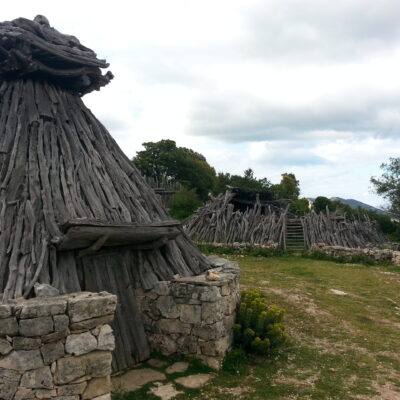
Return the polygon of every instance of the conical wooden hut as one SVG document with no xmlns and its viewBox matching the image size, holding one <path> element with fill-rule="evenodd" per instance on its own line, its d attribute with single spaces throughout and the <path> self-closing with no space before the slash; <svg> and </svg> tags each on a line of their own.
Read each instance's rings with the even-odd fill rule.
<svg viewBox="0 0 400 400">
<path fill-rule="evenodd" d="M 81 100 L 82 96 L 109 83 L 113 76 L 109 71 L 103 76 L 101 69 L 109 67 L 105 60 L 99 60 L 94 52 L 81 44 L 75 37 L 62 34 L 50 26 L 46 17 L 38 16 L 32 21 L 22 18 L 0 24 L 0 291 L 3 302 L 22 296 L 32 296 L 34 283 L 47 283 L 66 293 L 84 290 L 96 291 L 105 290 L 118 294 L 119 300 L 114 327 L 117 340 L 113 368 L 118 371 L 148 357 L 149 349 L 133 292 L 135 288 L 150 289 L 158 280 L 169 280 L 174 275 L 188 276 L 200 273 L 210 267 L 207 261 L 183 232 L 179 223 L 170 219 L 157 197 L 107 131 Z"/>
</svg>

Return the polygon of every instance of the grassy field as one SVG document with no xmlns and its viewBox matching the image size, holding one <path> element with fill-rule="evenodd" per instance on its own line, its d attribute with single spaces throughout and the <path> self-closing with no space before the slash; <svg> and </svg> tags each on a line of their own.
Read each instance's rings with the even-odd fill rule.
<svg viewBox="0 0 400 400">
<path fill-rule="evenodd" d="M 200 391 L 186 394 L 177 399 L 325 399 L 384 399 L 391 400 L 400 399 L 400 270 L 395 268 L 349 264 L 337 264 L 332 262 L 293 257 L 270 258 L 252 257 L 232 257 L 240 262 L 242 288 L 257 288 L 264 292 L 272 303 L 280 305 L 287 310 L 285 321 L 291 340 L 279 353 L 267 359 L 251 359 L 246 376 L 237 376 L 224 372 L 219 373 L 212 383 Z"/>
<path fill-rule="evenodd" d="M 247 364 L 247 373 L 238 376 L 221 370 L 211 383 L 199 390 L 184 390 L 181 386 L 177 388 L 185 391 L 176 400 L 230 399 L 252 400 L 263 399 L 273 400 L 282 399 L 337 399 L 400 400 L 400 269 L 386 266 L 366 266 L 354 264 L 338 264 L 333 262 L 294 257 L 280 257 L 272 258 L 241 256 L 229 256 L 241 264 L 241 289 L 258 289 L 265 293 L 270 302 L 286 309 L 285 323 L 291 340 L 277 353 L 267 358 L 251 358 Z M 120 397 L 127 400 L 160 399 L 148 393 L 150 383 L 139 391 Z M 205 368 L 193 364 L 189 373 L 206 372 Z"/>
</svg>

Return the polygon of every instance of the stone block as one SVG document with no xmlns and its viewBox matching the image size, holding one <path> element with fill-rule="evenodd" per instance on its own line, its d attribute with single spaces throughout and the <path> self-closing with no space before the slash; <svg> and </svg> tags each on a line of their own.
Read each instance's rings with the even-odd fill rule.
<svg viewBox="0 0 400 400">
<path fill-rule="evenodd" d="M 13 338 L 13 346 L 14 350 L 31 350 L 38 349 L 41 345 L 41 339 L 39 338 L 33 338 L 17 336 Z"/>
<path fill-rule="evenodd" d="M 36 398 L 38 399 L 49 400 L 47 399 L 55 398 L 57 395 L 57 391 L 54 389 L 38 389 L 36 390 L 35 391 L 35 400 Z"/>
<path fill-rule="evenodd" d="M 171 295 L 174 297 L 189 297 L 190 299 L 193 289 L 192 285 L 189 285 L 185 283 L 172 282 L 174 283 L 171 283 Z"/>
<path fill-rule="evenodd" d="M 57 395 L 60 396 L 66 396 L 81 395 L 85 390 L 87 385 L 87 381 L 79 383 L 71 384 L 60 386 L 57 387 Z"/>
<path fill-rule="evenodd" d="M 216 322 L 222 320 L 225 314 L 226 305 L 226 301 L 220 301 L 213 303 L 203 303 L 201 307 L 201 319 L 203 323 L 207 324 L 211 324 Z"/>
<path fill-rule="evenodd" d="M 73 334 L 67 337 L 65 345 L 65 349 L 68 354 L 77 355 L 82 355 L 91 352 L 97 348 L 97 341 L 96 337 L 89 332 L 85 332 L 80 334 Z"/>
<path fill-rule="evenodd" d="M 161 282 L 157 282 L 153 288 L 152 291 L 158 295 L 160 295 L 165 296 L 170 295 L 171 289 L 171 283 L 167 281 L 159 281 Z"/>
<path fill-rule="evenodd" d="M 180 313 L 180 311 L 172 296 L 160 296 L 156 301 L 156 306 L 159 311 L 163 317 L 168 318 L 175 318 L 179 317 Z"/>
<path fill-rule="evenodd" d="M 34 290 L 36 297 L 50 297 L 59 296 L 60 294 L 59 290 L 56 288 L 48 284 L 42 283 L 35 283 L 34 288 Z"/>
<path fill-rule="evenodd" d="M 218 321 L 216 324 L 197 326 L 193 327 L 192 334 L 194 336 L 196 336 L 204 340 L 213 340 L 217 339 L 226 335 L 226 331 L 224 325 L 222 321 Z"/>
<path fill-rule="evenodd" d="M 215 302 L 221 299 L 221 294 L 219 288 L 215 286 L 204 286 L 206 287 L 201 287 L 202 290 L 199 294 L 199 299 L 203 302 Z"/>
<path fill-rule="evenodd" d="M 114 313 L 117 302 L 117 297 L 111 294 L 105 293 L 102 295 L 93 294 L 89 295 L 86 292 L 81 294 L 78 294 L 74 297 L 68 299 L 68 313 L 71 323 L 78 322 Z"/>
<path fill-rule="evenodd" d="M 168 335 L 160 334 L 150 334 L 148 337 L 149 342 L 152 349 L 158 351 L 162 354 L 166 356 L 168 356 L 174 354 L 177 350 L 177 345 L 175 341 L 171 339 Z"/>
<path fill-rule="evenodd" d="M 192 326 L 189 324 L 181 322 L 179 319 L 162 319 L 157 322 L 156 321 L 156 326 L 162 334 L 163 333 L 179 333 L 187 335 L 189 335 L 191 331 Z"/>
<path fill-rule="evenodd" d="M 19 317 L 22 319 L 26 319 L 42 317 L 50 316 L 54 315 L 63 314 L 66 312 L 67 305 L 67 301 L 65 297 L 59 297 L 55 298 L 51 297 L 44 297 L 40 298 L 35 298 L 26 300 L 15 308 L 19 311 Z"/>
<path fill-rule="evenodd" d="M 15 400 L 27 400 L 34 399 L 35 395 L 33 389 L 25 388 L 19 388 L 15 394 L 14 399 Z"/>
<path fill-rule="evenodd" d="M 0 328 L 0 336 L 4 336 L 8 335 L 13 336 L 18 334 L 18 329 L 19 331 L 17 319 L 14 317 L 11 317 L 7 318 L 1 319 Z"/>
<path fill-rule="evenodd" d="M 10 317 L 12 314 L 12 309 L 11 305 L 7 304 L 0 304 L 0 319 L 2 319 Z"/>
<path fill-rule="evenodd" d="M 54 385 L 53 384 L 53 379 L 49 366 L 40 368 L 25 372 L 22 377 L 20 385 L 27 388 L 43 388 L 52 389 Z"/>
<path fill-rule="evenodd" d="M 30 350 L 26 351 L 24 350 L 14 351 L 9 354 L 0 360 L 0 368 L 9 369 L 22 372 L 27 370 L 36 369 L 44 366 L 39 349 L 35 350 Z"/>
<path fill-rule="evenodd" d="M 232 296 L 232 297 L 227 298 L 226 302 L 225 313 L 226 315 L 230 315 L 234 313 L 237 307 L 238 302 L 236 298 Z"/>
<path fill-rule="evenodd" d="M 96 397 L 91 400 L 111 400 L 111 394 L 104 394 L 104 395 L 97 397 Z"/>
<path fill-rule="evenodd" d="M 87 387 L 83 394 L 82 399 L 93 399 L 93 398 L 107 394 L 109 394 L 111 390 L 111 382 L 109 374 L 108 376 L 103 377 L 91 379 L 88 383 Z"/>
<path fill-rule="evenodd" d="M 222 296 L 226 296 L 230 295 L 231 291 L 229 284 L 227 283 L 228 284 L 224 284 L 221 288 L 221 294 Z"/>
<path fill-rule="evenodd" d="M 48 343 L 61 340 L 62 339 L 66 337 L 70 334 L 70 332 L 67 328 L 67 330 L 51 333 L 47 335 L 42 336 L 41 339 L 43 343 Z"/>
<path fill-rule="evenodd" d="M 198 341 L 197 337 L 195 337 L 191 335 L 187 336 L 183 336 L 178 339 L 177 340 L 178 348 L 178 352 L 179 352 L 183 354 L 193 354 L 197 353 Z"/>
<path fill-rule="evenodd" d="M 21 375 L 17 371 L 5 369 L 0 369 L 0 398 L 6 400 L 12 400 L 18 388 L 19 383 Z"/>
<path fill-rule="evenodd" d="M 106 315 L 99 317 L 93 318 L 86 320 L 70 324 L 70 328 L 72 330 L 87 330 L 92 329 L 98 326 L 110 323 L 112 322 L 114 318 L 114 314 L 108 314 L 110 315 Z"/>
<path fill-rule="evenodd" d="M 69 325 L 69 318 L 67 315 L 63 314 L 61 315 L 56 315 L 53 317 L 54 325 L 54 329 L 56 332 L 61 331 L 68 329 Z"/>
<path fill-rule="evenodd" d="M 99 331 L 97 337 L 97 349 L 100 350 L 107 350 L 111 351 L 114 350 L 115 346 L 115 339 L 114 337 L 112 328 L 108 325 L 104 325 L 99 328 Z"/>
<path fill-rule="evenodd" d="M 196 324 L 200 324 L 202 315 L 201 316 L 202 310 L 202 306 L 198 305 L 195 305 L 183 304 L 179 307 L 181 308 L 180 313 L 180 319 L 182 322 Z"/>
<path fill-rule="evenodd" d="M 11 344 L 10 343 L 7 339 L 0 338 L 0 353 L 1 355 L 5 355 L 11 352 L 12 348 Z"/>
<path fill-rule="evenodd" d="M 62 341 L 56 341 L 58 342 L 53 342 L 44 344 L 41 349 L 42 356 L 44 361 L 44 363 L 48 365 L 61 358 L 65 355 L 64 345 Z"/>
<path fill-rule="evenodd" d="M 52 332 L 54 328 L 53 320 L 51 316 L 41 317 L 30 319 L 20 319 L 19 325 L 20 335 L 31 337 L 46 335 Z"/>
<path fill-rule="evenodd" d="M 111 364 L 112 356 L 110 352 L 98 351 L 79 356 L 65 357 L 58 360 L 54 379 L 56 384 L 60 385 L 69 383 L 86 375 L 94 377 L 99 377 L 109 375 L 111 372 Z"/>
</svg>

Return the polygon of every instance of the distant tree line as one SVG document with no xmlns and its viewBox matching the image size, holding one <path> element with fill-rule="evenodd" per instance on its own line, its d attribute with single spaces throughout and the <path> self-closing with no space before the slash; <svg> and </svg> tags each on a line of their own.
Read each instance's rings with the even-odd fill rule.
<svg viewBox="0 0 400 400">
<path fill-rule="evenodd" d="M 298 215 L 303 215 L 310 212 L 309 200 L 300 197 L 300 183 L 293 173 L 282 173 L 280 183 L 272 184 L 268 178 L 257 178 L 251 168 L 246 169 L 242 175 L 220 172 L 216 173 L 215 169 L 209 165 L 206 159 L 202 154 L 184 147 L 178 147 L 174 140 L 162 140 L 157 142 L 143 142 L 144 150 L 138 152 L 132 160 L 141 173 L 158 181 L 167 180 L 176 181 L 182 183 L 182 188 L 175 196 L 170 212 L 173 217 L 182 220 L 190 215 L 203 203 L 208 199 L 209 193 L 214 195 L 225 192 L 227 186 L 237 187 L 249 190 L 269 190 L 275 193 L 276 198 L 291 200 L 289 211 Z M 355 209 L 337 200 L 331 200 L 320 195 L 314 201 L 313 206 L 314 212 L 338 211 L 350 217 L 355 217 L 365 214 L 377 221 L 384 233 L 388 234 L 393 240 L 400 240 L 400 224 L 391 221 L 390 217 L 366 209 Z M 377 193 L 381 195 L 389 201 L 391 212 L 400 214 L 400 158 L 391 158 L 388 164 L 382 164 L 383 173 L 380 178 L 372 177 L 371 180 Z"/>
</svg>

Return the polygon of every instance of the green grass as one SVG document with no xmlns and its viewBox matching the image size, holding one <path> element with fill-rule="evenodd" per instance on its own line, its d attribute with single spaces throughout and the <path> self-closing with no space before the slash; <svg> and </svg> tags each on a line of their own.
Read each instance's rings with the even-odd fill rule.
<svg viewBox="0 0 400 400">
<path fill-rule="evenodd" d="M 289 343 L 277 353 L 268 358 L 252 358 L 248 365 L 248 375 L 235 375 L 221 371 L 211 384 L 189 397 L 182 395 L 176 399 L 270 399 L 395 399 L 400 397 L 400 270 L 393 267 L 335 263 L 330 261 L 291 257 L 266 258 L 243 256 L 230 256 L 240 262 L 242 288 L 258 289 L 264 292 L 271 302 L 287 309 L 285 323 L 290 336 Z M 333 294 L 332 289 L 348 293 L 344 295 Z"/>
</svg>

